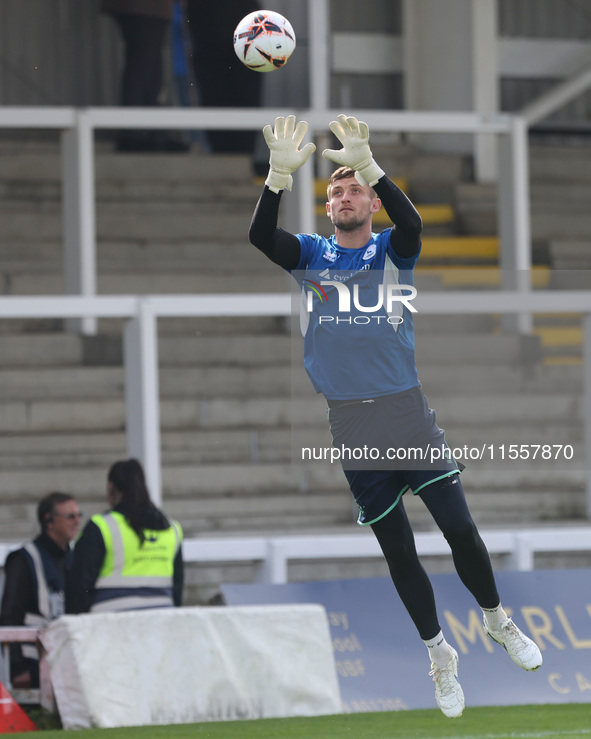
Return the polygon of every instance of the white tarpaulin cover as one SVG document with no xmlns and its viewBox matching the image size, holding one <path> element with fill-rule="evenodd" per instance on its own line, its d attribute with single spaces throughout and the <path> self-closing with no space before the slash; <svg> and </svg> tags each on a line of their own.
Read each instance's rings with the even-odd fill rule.
<svg viewBox="0 0 591 739">
<path fill-rule="evenodd" d="M 329 629 L 325 609 L 318 605 L 202 607 L 63 616 L 50 624 L 42 639 L 47 650 L 54 692 L 64 728 L 110 727 L 275 717 L 306 716 L 340 713 L 342 709 Z"/>
</svg>

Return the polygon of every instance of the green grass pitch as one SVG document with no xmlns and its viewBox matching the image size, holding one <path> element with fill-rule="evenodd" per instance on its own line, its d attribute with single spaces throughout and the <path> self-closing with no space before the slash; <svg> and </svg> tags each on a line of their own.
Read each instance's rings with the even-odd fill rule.
<svg viewBox="0 0 591 739">
<path fill-rule="evenodd" d="M 47 730 L 37 735 L 45 739 L 64 739 L 75 736 L 75 739 L 342 739 L 456 739 L 574 739 L 578 737 L 591 737 L 591 704 L 548 705 L 467 708 L 460 719 L 447 719 L 437 710 L 365 713 L 307 718 L 272 719 L 110 729 L 93 729 L 70 732 L 59 730 Z M 11 736 L 32 737 L 30 733 L 11 734 Z"/>
</svg>

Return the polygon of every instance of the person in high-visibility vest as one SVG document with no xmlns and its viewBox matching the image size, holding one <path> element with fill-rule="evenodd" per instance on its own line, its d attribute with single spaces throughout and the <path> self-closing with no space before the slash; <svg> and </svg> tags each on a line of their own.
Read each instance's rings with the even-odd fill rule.
<svg viewBox="0 0 591 739">
<path fill-rule="evenodd" d="M 37 518 L 42 531 L 36 538 L 8 554 L 4 567 L 5 579 L 0 616 L 0 626 L 17 626 L 24 625 L 42 627 L 65 612 L 65 583 L 72 555 L 71 544 L 78 534 L 81 518 L 81 514 L 78 503 L 72 495 L 62 492 L 52 492 L 42 498 L 37 505 Z M 22 689 L 39 687 L 39 667 L 37 646 L 15 643 L 10 646 L 10 677 L 13 687 Z"/>
<path fill-rule="evenodd" d="M 183 573 L 182 542 L 183 532 L 179 523 L 166 517 L 152 502 L 146 485 L 144 471 L 139 461 L 131 459 L 116 462 L 109 471 L 107 481 L 107 494 L 110 510 L 102 514 L 92 515 L 75 546 L 71 573 L 66 591 L 66 613 L 106 612 L 177 606 L 182 605 Z"/>
</svg>

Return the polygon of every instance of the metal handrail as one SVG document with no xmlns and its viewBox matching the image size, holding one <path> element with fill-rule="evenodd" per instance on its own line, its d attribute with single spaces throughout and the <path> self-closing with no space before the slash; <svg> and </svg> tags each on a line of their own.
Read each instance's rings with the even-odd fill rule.
<svg viewBox="0 0 591 739">
<path fill-rule="evenodd" d="M 102 296 L 91 297 L 65 296 L 0 297 L 0 318 L 90 318 L 119 317 L 127 319 L 124 331 L 126 422 L 128 453 L 144 461 L 147 479 L 155 501 L 159 504 L 162 498 L 159 402 L 158 351 L 157 321 L 159 317 L 256 316 L 290 316 L 292 308 L 290 294 L 267 294 Z M 591 518 L 591 369 L 591 291 L 577 290 L 496 291 L 420 292 L 414 303 L 419 313 L 437 315 L 511 314 L 545 312 L 583 314 L 584 385 L 583 414 L 585 429 L 586 491 L 587 516 Z"/>
</svg>

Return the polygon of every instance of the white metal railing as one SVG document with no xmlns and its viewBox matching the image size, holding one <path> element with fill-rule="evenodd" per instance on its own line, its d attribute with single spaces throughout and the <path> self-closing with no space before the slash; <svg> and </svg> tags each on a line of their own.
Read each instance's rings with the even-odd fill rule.
<svg viewBox="0 0 591 739">
<path fill-rule="evenodd" d="M 69 173 L 73 185 L 64 190 L 64 218 L 66 223 L 64 248 L 66 293 L 92 295 L 95 291 L 96 254 L 93 137 L 96 129 L 143 128 L 206 129 L 217 128 L 226 130 L 261 129 L 278 115 L 294 114 L 308 121 L 312 138 L 326 134 L 328 123 L 342 111 L 325 109 L 292 110 L 211 108 L 206 110 L 98 108 L 75 112 L 76 126 L 63 134 L 64 173 Z M 522 118 L 504 115 L 487 116 L 471 113 L 354 110 L 347 112 L 364 120 L 374 132 L 393 131 L 493 134 L 499 137 L 499 206 L 498 227 L 501 244 L 501 266 L 503 274 L 528 274 L 531 266 L 531 248 L 528 168 L 527 128 Z M 284 227 L 295 232 L 312 232 L 316 231 L 313 164 L 310 160 L 297 174 L 298 184 L 285 200 Z M 526 334 L 532 329 L 527 314 L 520 314 L 519 330 Z M 85 319 L 81 329 L 90 334 L 95 330 L 91 319 Z"/>
<path fill-rule="evenodd" d="M 200 295 L 97 296 L 90 298 L 73 296 L 0 297 L 0 318 L 95 318 L 118 317 L 127 319 L 124 331 L 124 352 L 127 444 L 129 455 L 138 457 L 145 466 L 148 483 L 156 502 L 160 504 L 162 499 L 157 320 L 161 317 L 280 316 L 290 316 L 292 307 L 290 294 L 214 294 Z M 591 518 L 591 291 L 537 291 L 521 291 L 420 292 L 413 303 L 419 313 L 447 315 L 490 314 L 511 315 L 541 313 L 583 313 L 584 353 L 584 386 L 583 415 L 585 427 L 585 442 L 587 514 Z"/>
<path fill-rule="evenodd" d="M 63 195 L 62 206 L 64 241 L 64 273 L 66 294 L 90 296 L 96 295 L 96 241 L 94 132 L 101 129 L 145 128 L 194 130 L 203 129 L 239 130 L 244 129 L 260 130 L 277 116 L 293 113 L 309 122 L 311 137 L 327 133 L 328 125 L 341 111 L 318 107 L 309 109 L 213 108 L 204 109 L 152 108 L 16 108 L 0 107 L 0 128 L 56 129 L 61 131 Z M 527 273 L 531 264 L 527 146 L 527 128 L 521 118 L 507 115 L 483 116 L 475 113 L 354 110 L 348 112 L 365 120 L 373 131 L 468 133 L 498 135 L 500 144 L 499 203 L 499 227 L 502 268 L 505 272 L 520 270 Z M 315 230 L 314 172 L 311 161 L 298 171 L 298 185 L 285 200 L 286 211 L 285 226 L 293 231 L 310 232 Z M 90 335 L 96 331 L 96 319 L 86 315 L 74 328 Z M 525 323 L 519 328 L 526 333 L 530 327 Z"/>
<path fill-rule="evenodd" d="M 38 638 L 41 629 L 31 626 L 0 626 L 0 643 L 2 647 L 4 664 L 6 672 L 6 682 L 5 686 L 17 703 L 25 705 L 40 705 L 49 712 L 55 712 L 56 706 L 49 671 L 46 653 Z M 10 671 L 10 646 L 14 643 L 35 643 L 39 656 L 39 677 L 40 687 L 25 689 L 14 688 Z M 5 554 L 1 562 L 4 562 L 7 554 L 15 547 L 0 546 L 0 553 Z"/>
<path fill-rule="evenodd" d="M 329 121 L 342 111 L 329 109 L 331 62 L 329 0 L 307 0 L 310 108 L 301 110 L 248 108 L 169 109 L 135 108 L 0 107 L 0 128 L 54 129 L 62 132 L 64 251 L 65 293 L 92 297 L 96 292 L 96 231 L 93 133 L 98 129 L 129 128 L 214 129 L 226 130 L 260 129 L 279 115 L 294 113 L 310 122 L 312 137 L 326 135 Z M 499 189 L 498 228 L 501 244 L 501 265 L 504 275 L 517 270 L 526 275 L 531 265 L 531 232 L 530 223 L 527 138 L 528 126 L 540 120 L 591 86 L 591 70 L 585 70 L 557 87 L 517 115 L 481 115 L 476 113 L 357 110 L 346 111 L 367 121 L 373 131 L 401 132 L 494 134 L 499 142 Z M 299 185 L 286 200 L 286 228 L 305 232 L 314 231 L 313 169 L 310 162 L 298 172 Z M 96 318 L 89 315 L 77 321 L 75 328 L 89 334 L 96 332 Z M 517 329 L 523 332 L 531 331 L 531 320 L 521 312 Z"/>
<path fill-rule="evenodd" d="M 364 533 L 268 536 L 246 536 L 190 538 L 183 542 L 183 556 L 186 563 L 201 563 L 254 562 L 256 569 L 255 580 L 262 583 L 281 584 L 289 581 L 288 567 L 290 562 L 301 560 L 343 560 L 371 558 L 382 559 L 382 553 L 373 533 Z M 506 569 L 530 571 L 534 569 L 536 553 L 591 552 L 591 527 L 587 526 L 522 529 L 482 530 L 481 534 L 490 554 L 503 556 Z M 417 549 L 420 556 L 446 556 L 450 554 L 449 546 L 440 531 L 415 533 Z M 0 567 L 9 552 L 21 546 L 16 544 L 0 544 Z"/>
<path fill-rule="evenodd" d="M 96 295 L 96 237 L 94 143 L 94 132 L 101 129 L 146 128 L 185 129 L 260 130 L 278 115 L 295 114 L 309 122 L 311 137 L 327 133 L 328 125 L 341 111 L 319 108 L 300 110 L 291 109 L 231 108 L 189 109 L 165 108 L 90 108 L 81 110 L 65 108 L 6 108 L 0 108 L 0 127 L 57 129 L 62 131 L 62 212 L 64 228 L 64 278 L 66 294 L 90 296 Z M 528 274 L 531 266 L 531 250 L 527 140 L 527 128 L 523 118 L 506 115 L 484 116 L 474 113 L 353 110 L 348 113 L 363 118 L 374 132 L 427 132 L 493 134 L 499 137 L 499 231 L 501 243 L 501 266 L 504 274 L 515 273 Z M 285 227 L 295 232 L 315 232 L 314 169 L 310 161 L 297 172 L 298 186 L 285 199 Z M 88 315 L 72 326 L 86 334 L 96 333 L 96 319 Z M 526 314 L 521 314 L 519 330 L 528 333 L 531 325 Z"/>
<path fill-rule="evenodd" d="M 256 578 L 258 582 L 271 583 L 285 583 L 289 581 L 288 566 L 291 561 L 306 560 L 382 558 L 382 553 L 373 533 L 351 534 L 341 535 L 292 535 L 265 537 L 237 537 L 214 539 L 188 539 L 183 546 L 183 554 L 187 562 L 224 562 L 252 560 L 257 563 Z M 535 553 L 591 551 L 591 527 L 582 527 L 552 528 L 535 528 L 523 530 L 486 530 L 480 532 L 491 555 L 503 555 L 507 569 L 526 571 L 534 570 Z M 440 531 L 415 533 L 415 538 L 419 556 L 446 556 L 450 554 L 449 545 Z"/>
<path fill-rule="evenodd" d="M 521 110 L 520 114 L 524 119 L 528 126 L 534 125 L 559 109 L 564 105 L 591 87 L 591 67 L 587 67 L 573 76 L 565 80 L 531 103 Z"/>
</svg>

